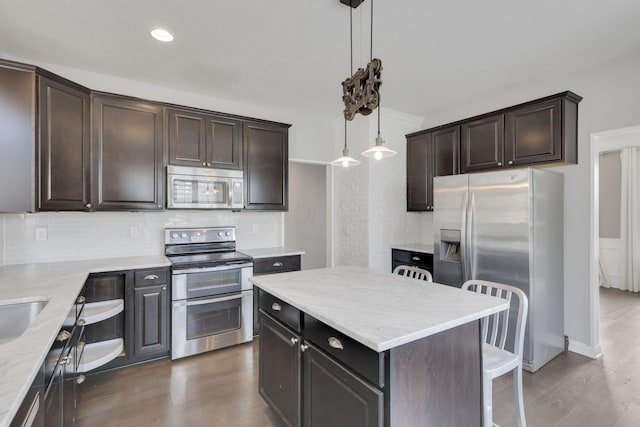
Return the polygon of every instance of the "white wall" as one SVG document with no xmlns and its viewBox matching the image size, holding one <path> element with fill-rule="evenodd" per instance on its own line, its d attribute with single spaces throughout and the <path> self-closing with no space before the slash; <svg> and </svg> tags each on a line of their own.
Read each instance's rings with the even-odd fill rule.
<svg viewBox="0 0 640 427">
<path fill-rule="evenodd" d="M 335 222 L 336 226 L 334 236 L 336 265 L 360 265 L 383 271 L 391 271 L 391 245 L 399 243 L 429 243 L 433 241 L 432 224 L 432 213 L 406 212 L 406 134 L 418 129 L 422 119 L 383 108 L 381 118 L 381 133 L 387 147 L 397 151 L 398 155 L 378 161 L 363 157 L 359 154 L 374 144 L 377 133 L 377 124 L 375 115 L 368 117 L 357 116 L 349 125 L 348 145 L 352 156 L 362 162 L 360 166 L 349 168 L 334 167 Z M 344 123 L 341 119 L 335 121 L 336 133 L 335 158 L 340 155 L 344 142 L 343 129 Z"/>
<path fill-rule="evenodd" d="M 589 312 L 590 296 L 589 252 L 590 242 L 590 178 L 589 139 L 591 133 L 633 126 L 640 124 L 640 86 L 637 79 L 640 74 L 640 55 L 622 59 L 559 78 L 549 79 L 543 76 L 527 84 L 497 93 L 492 93 L 468 103 L 444 110 L 434 110 L 423 123 L 422 127 L 426 128 L 537 98 L 570 89 L 585 98 L 579 105 L 578 156 L 579 164 L 553 168 L 565 174 L 565 211 L 564 234 L 565 284 L 565 334 L 569 336 L 571 349 L 594 349 L 598 343 L 592 342 L 591 325 Z"/>
<path fill-rule="evenodd" d="M 289 162 L 289 182 L 288 211 L 284 215 L 284 224 L 285 232 L 284 243 L 286 247 L 299 249 L 305 251 L 302 261 L 302 269 L 322 268 L 327 266 L 327 184 L 326 180 L 328 166 L 295 162 Z"/>
<path fill-rule="evenodd" d="M 18 264 L 34 262 L 43 262 L 148 255 L 160 255 L 164 253 L 164 228 L 172 227 L 237 226 L 237 247 L 242 248 L 253 248 L 282 246 L 282 237 L 283 213 L 213 211 L 165 211 L 163 212 L 78 212 L 60 213 L 4 214 L 0 221 L 4 226 L 0 234 L 4 234 L 4 264 Z M 47 227 L 48 236 L 47 241 L 35 241 L 35 227 Z"/>
</svg>

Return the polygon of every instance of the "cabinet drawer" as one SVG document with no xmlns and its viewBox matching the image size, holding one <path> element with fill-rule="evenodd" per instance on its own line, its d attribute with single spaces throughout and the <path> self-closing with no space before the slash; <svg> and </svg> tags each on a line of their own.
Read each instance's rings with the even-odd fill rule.
<svg viewBox="0 0 640 427">
<path fill-rule="evenodd" d="M 295 255 L 291 256 L 288 256 L 254 259 L 254 275 L 259 275 L 295 271 L 299 271 L 301 268 L 301 259 L 300 255 Z"/>
<path fill-rule="evenodd" d="M 418 252 L 414 252 L 392 249 L 392 261 L 401 264 L 408 265 L 412 265 L 420 267 L 425 267 L 431 270 L 433 265 L 433 254 L 429 254 Z"/>
<path fill-rule="evenodd" d="M 380 388 L 384 387 L 384 375 L 385 353 L 379 353 L 350 338 L 311 316 L 304 314 L 304 337 L 330 355 Z"/>
<path fill-rule="evenodd" d="M 168 284 L 168 269 L 149 269 L 147 270 L 141 270 L 135 271 L 134 276 L 135 287 L 147 286 L 163 284 Z"/>
<path fill-rule="evenodd" d="M 301 323 L 300 319 L 301 315 L 300 311 L 296 308 L 264 291 L 260 289 L 259 304 L 261 310 L 290 327 L 297 332 L 301 332 Z"/>
</svg>

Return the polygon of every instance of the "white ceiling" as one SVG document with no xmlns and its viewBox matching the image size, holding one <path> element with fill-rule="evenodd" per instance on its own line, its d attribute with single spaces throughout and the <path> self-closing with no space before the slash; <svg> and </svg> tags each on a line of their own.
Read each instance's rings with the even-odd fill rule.
<svg viewBox="0 0 640 427">
<path fill-rule="evenodd" d="M 340 82 L 349 75 L 349 8 L 334 0 L 190 0 L 186 1 L 148 0 L 0 0 L 0 56 L 17 57 L 138 80 L 211 96 L 284 109 L 339 117 L 342 107 Z M 374 0 L 374 56 L 383 58 L 383 106 L 424 117 L 431 112 L 539 78 L 550 79 L 617 58 L 640 53 L 640 0 L 587 1 L 583 0 L 457 0 Z M 354 11 L 355 66 L 363 66 L 367 63 L 370 0 Z M 176 40 L 164 45 L 151 38 L 148 31 L 157 26 L 171 30 Z"/>
</svg>

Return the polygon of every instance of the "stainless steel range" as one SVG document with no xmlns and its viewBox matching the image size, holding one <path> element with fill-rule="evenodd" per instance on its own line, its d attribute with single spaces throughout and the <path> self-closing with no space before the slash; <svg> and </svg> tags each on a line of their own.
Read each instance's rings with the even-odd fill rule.
<svg viewBox="0 0 640 427">
<path fill-rule="evenodd" d="M 253 264 L 250 257 L 235 250 L 236 238 L 235 227 L 218 227 L 214 228 L 178 228 L 165 230 L 165 253 L 172 265 L 172 360 L 253 340 L 253 288 L 248 280 L 253 274 Z"/>
</svg>

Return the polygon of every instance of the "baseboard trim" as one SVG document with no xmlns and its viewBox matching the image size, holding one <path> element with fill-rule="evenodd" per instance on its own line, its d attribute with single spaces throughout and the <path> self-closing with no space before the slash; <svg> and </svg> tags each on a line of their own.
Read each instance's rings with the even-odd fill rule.
<svg viewBox="0 0 640 427">
<path fill-rule="evenodd" d="M 572 340 L 569 340 L 568 350 L 575 353 L 594 359 L 598 359 L 602 356 L 602 352 L 600 344 L 594 346 L 585 344 L 584 343 Z"/>
</svg>

